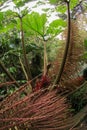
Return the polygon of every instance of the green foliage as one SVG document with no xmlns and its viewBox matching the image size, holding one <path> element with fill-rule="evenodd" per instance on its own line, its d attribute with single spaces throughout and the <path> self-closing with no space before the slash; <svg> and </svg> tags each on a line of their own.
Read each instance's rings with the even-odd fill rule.
<svg viewBox="0 0 87 130">
<path fill-rule="evenodd" d="M 83 60 L 87 60 L 87 39 L 85 39 L 84 42 L 84 46 L 85 48 L 83 56 L 82 55 Z"/>
<path fill-rule="evenodd" d="M 3 6 L 4 3 L 8 1 L 6 0 L 0 0 L 0 7 Z"/>
<path fill-rule="evenodd" d="M 32 13 L 27 15 L 23 20 L 23 23 L 24 31 L 28 33 L 28 35 L 33 35 L 37 34 L 41 36 L 42 37 L 46 36 L 44 35 L 49 36 L 49 34 L 52 38 L 53 37 L 57 35 L 61 32 L 62 32 L 64 27 L 66 26 L 66 22 L 64 20 L 60 19 L 55 20 L 51 22 L 47 27 L 46 23 L 47 25 L 47 19 L 46 14 L 39 15 L 41 14 L 34 12 L 32 12 Z"/>
<path fill-rule="evenodd" d="M 58 2 L 58 0 L 50 0 L 50 3 L 54 4 Z"/>
<path fill-rule="evenodd" d="M 87 52 L 84 52 L 83 57 L 82 55 L 83 60 L 86 60 L 87 62 Z"/>
<path fill-rule="evenodd" d="M 9 72 L 14 73 L 16 73 L 16 68 L 13 66 L 9 68 Z"/>
<path fill-rule="evenodd" d="M 61 3 L 66 1 L 68 0 L 49 0 L 51 4 L 56 4 Z"/>
<path fill-rule="evenodd" d="M 61 19 L 56 19 L 58 20 L 55 20 L 52 22 L 50 24 L 47 31 L 47 34 L 51 34 L 51 36 L 56 36 L 62 32 L 63 30 L 63 26 L 64 28 L 66 26 L 66 22 L 65 21 Z"/>
<path fill-rule="evenodd" d="M 65 3 L 64 5 L 60 6 L 62 5 L 57 6 L 56 10 L 57 10 L 58 13 L 60 13 L 64 14 L 65 13 L 67 9 Z"/>
<path fill-rule="evenodd" d="M 66 2 L 70 2 L 70 8 L 71 10 L 80 2 L 77 0 L 49 0 L 51 4 L 58 4 L 60 1 L 61 5 L 58 6 L 57 9 L 58 12 L 65 13 L 66 9 L 65 5 L 63 4 Z"/>
<path fill-rule="evenodd" d="M 69 96 L 69 99 L 72 106 L 72 109 L 75 110 L 73 111 L 77 113 L 79 111 L 87 104 L 87 99 L 86 95 L 87 91 L 87 84 L 83 84 L 83 86 L 78 90 Z"/>
<path fill-rule="evenodd" d="M 3 18 L 3 14 L 4 13 L 0 12 L 0 30 L 3 26 L 3 22 L 2 24 Z"/>
<path fill-rule="evenodd" d="M 2 14 L 1 18 L 2 16 L 2 28 L 0 29 L 0 33 L 4 32 L 2 33 L 7 32 L 15 27 L 13 26 L 16 26 L 17 22 L 16 23 L 16 19 L 14 19 L 14 16 L 12 11 L 10 10 L 7 11 L 0 14 Z"/>
<path fill-rule="evenodd" d="M 48 61 L 50 62 L 54 62 L 55 59 L 56 61 L 56 57 L 58 53 L 58 50 L 60 46 L 62 43 L 61 44 L 60 40 L 57 39 L 53 39 L 47 43 L 47 47 Z"/>
<path fill-rule="evenodd" d="M 56 28 L 59 26 L 64 27 L 66 26 L 66 22 L 65 21 L 61 19 L 56 19 L 58 20 L 55 20 L 51 23 L 50 24 L 51 27 Z"/>
<path fill-rule="evenodd" d="M 16 7 L 20 8 L 18 7 L 21 7 L 25 5 L 25 3 L 33 1 L 31 0 L 12 0 L 16 6 Z"/>
<path fill-rule="evenodd" d="M 87 39 L 84 40 L 84 45 L 87 50 Z"/>
<path fill-rule="evenodd" d="M 29 28 L 30 29 L 34 31 L 40 35 L 43 36 L 45 32 L 45 25 L 47 20 L 46 15 L 46 14 L 39 15 L 41 14 L 34 12 L 32 12 L 32 13 L 27 15 L 25 19 L 24 17 L 24 21 L 22 22 L 24 22 L 24 26 Z"/>
<path fill-rule="evenodd" d="M 78 4 L 78 0 L 71 0 L 70 2 L 70 6 L 71 10 Z"/>
</svg>

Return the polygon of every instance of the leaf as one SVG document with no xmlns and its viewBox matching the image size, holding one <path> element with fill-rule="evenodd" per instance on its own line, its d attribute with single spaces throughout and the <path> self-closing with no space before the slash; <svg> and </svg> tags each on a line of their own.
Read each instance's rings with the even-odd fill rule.
<svg viewBox="0 0 87 130">
<path fill-rule="evenodd" d="M 63 0 L 49 0 L 51 4 L 55 4 L 60 3 L 65 1 Z"/>
<path fill-rule="evenodd" d="M 1 21 L 0 28 L 0 33 L 2 33 L 3 31 L 3 33 L 7 32 L 15 27 L 17 23 L 16 19 L 14 19 L 14 13 L 10 10 L 7 11 L 2 13 L 3 14 L 0 13 L 1 14 L 0 17 Z"/>
<path fill-rule="evenodd" d="M 21 11 L 22 16 L 26 16 L 28 13 L 28 9 L 26 7 L 25 9 Z"/>
<path fill-rule="evenodd" d="M 85 39 L 84 41 L 84 45 L 87 49 L 87 39 Z"/>
<path fill-rule="evenodd" d="M 64 27 L 66 26 L 66 22 L 65 21 L 61 19 L 56 19 L 58 20 L 54 20 L 51 24 L 50 22 L 50 26 L 55 27 L 61 26 Z"/>
<path fill-rule="evenodd" d="M 17 21 L 14 19 L 12 19 L 11 22 L 15 24 L 17 24 Z"/>
<path fill-rule="evenodd" d="M 78 4 L 78 0 L 71 0 L 70 3 L 70 9 L 72 9 Z"/>
<path fill-rule="evenodd" d="M 66 26 L 66 22 L 65 21 L 61 19 L 56 19 L 58 20 L 54 20 L 52 23 L 51 22 L 47 31 L 48 34 L 55 35 L 55 36 L 59 34 L 61 31 L 62 33 L 63 27 L 64 27 Z"/>
<path fill-rule="evenodd" d="M 66 12 L 67 8 L 66 9 L 66 5 L 60 5 L 56 8 L 57 12 L 63 13 L 62 14 Z"/>
<path fill-rule="evenodd" d="M 18 7 L 24 6 L 25 3 L 23 1 L 19 0 L 13 0 L 13 1 L 17 8 Z"/>
<path fill-rule="evenodd" d="M 16 68 L 14 67 L 10 67 L 9 70 L 9 72 L 14 73 L 16 72 Z"/>
<path fill-rule="evenodd" d="M 50 0 L 50 3 L 53 4 L 57 3 L 59 1 L 57 0 Z"/>
<path fill-rule="evenodd" d="M 0 0 L 0 7 L 3 6 L 4 3 L 8 1 L 6 0 Z"/>
<path fill-rule="evenodd" d="M 11 16 L 13 15 L 13 11 L 9 9 L 9 11 L 8 9 L 5 13 L 5 15 L 10 17 Z"/>
<path fill-rule="evenodd" d="M 13 22 L 9 21 L 11 22 L 6 25 L 4 26 L 6 27 L 2 26 L 2 28 L 0 29 L 0 33 L 5 33 L 14 28 L 16 23 L 16 22 L 11 21 Z"/>
<path fill-rule="evenodd" d="M 48 12 L 50 8 L 45 8 L 47 9 L 43 9 L 41 10 L 47 13 L 47 10 Z"/>
<path fill-rule="evenodd" d="M 3 19 L 3 14 L 4 13 L 0 12 L 0 30 L 3 26 L 3 21 L 2 23 Z"/>
<path fill-rule="evenodd" d="M 34 12 L 32 12 L 32 13 L 26 16 L 26 18 L 24 18 L 24 24 L 26 24 L 28 28 L 32 30 L 42 36 L 43 36 L 45 32 L 44 33 L 45 29 L 45 25 L 47 20 L 46 15 L 46 14 L 39 15 L 41 14 Z"/>
<path fill-rule="evenodd" d="M 87 52 L 84 52 L 83 57 L 82 55 L 83 59 L 87 60 Z"/>
<path fill-rule="evenodd" d="M 0 12 L 0 21 L 3 20 L 3 12 Z"/>
<path fill-rule="evenodd" d="M 13 0 L 13 1 L 17 8 L 18 6 L 18 8 L 24 6 L 26 2 L 27 3 L 32 1 L 34 0 Z"/>
</svg>

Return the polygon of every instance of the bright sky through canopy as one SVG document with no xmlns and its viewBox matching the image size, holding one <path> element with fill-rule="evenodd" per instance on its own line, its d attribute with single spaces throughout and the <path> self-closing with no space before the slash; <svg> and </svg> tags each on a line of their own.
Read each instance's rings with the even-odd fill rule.
<svg viewBox="0 0 87 130">
<path fill-rule="evenodd" d="M 41 13 L 39 14 L 45 13 L 44 10 L 48 9 L 47 16 L 49 17 L 48 22 L 49 20 L 49 23 L 56 19 L 58 19 L 58 16 L 56 11 L 51 12 L 51 10 L 55 10 L 55 7 L 54 6 L 49 4 L 48 1 L 42 2 L 44 1 L 42 0 L 38 0 L 40 1 L 36 0 L 31 2 L 26 3 L 24 7 L 21 7 L 21 10 L 25 9 L 23 8 L 28 8 L 29 12 L 35 11 L 36 12 Z M 3 8 L 2 11 L 6 11 L 6 10 L 10 9 L 14 11 L 17 11 L 17 9 L 15 9 L 15 6 L 13 2 L 11 1 L 13 0 L 10 0 L 3 5 L 8 7 Z M 43 4 L 41 3 L 43 2 Z"/>
</svg>

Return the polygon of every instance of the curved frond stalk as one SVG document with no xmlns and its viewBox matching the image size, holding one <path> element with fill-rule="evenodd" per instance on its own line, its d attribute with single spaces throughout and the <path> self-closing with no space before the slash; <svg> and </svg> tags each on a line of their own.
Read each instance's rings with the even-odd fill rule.
<svg viewBox="0 0 87 130">
<path fill-rule="evenodd" d="M 22 62 L 21 58 L 19 56 L 19 60 L 23 71 L 27 81 L 28 81 L 28 77 L 26 71 Z"/>
<path fill-rule="evenodd" d="M 69 47 L 70 39 L 70 2 L 67 1 L 66 3 L 67 5 L 67 14 L 68 20 L 67 21 L 68 25 L 66 26 L 68 26 L 67 35 L 66 44 L 64 53 L 62 62 L 60 68 L 60 69 L 53 84 L 53 88 L 51 89 L 53 89 L 56 83 L 57 85 L 60 81 L 64 68 L 66 61 Z"/>
<path fill-rule="evenodd" d="M 20 25 L 21 33 L 21 38 L 23 51 L 24 58 L 25 66 L 28 78 L 29 81 L 31 78 L 31 74 L 29 65 L 26 54 L 26 50 L 24 42 L 24 34 L 23 30 L 22 17 L 19 17 L 20 21 Z"/>
<path fill-rule="evenodd" d="M 46 45 L 46 41 L 44 41 L 43 45 L 44 43 L 44 73 L 43 71 L 44 74 L 43 75 L 45 76 L 47 72 L 47 68 L 48 62 L 47 56 Z"/>
<path fill-rule="evenodd" d="M 77 89 L 76 88 L 78 85 L 76 84 L 79 84 L 79 86 L 85 81 L 83 79 L 80 83 L 80 80 L 77 79 L 81 78 L 79 76 L 79 71 L 81 70 L 82 66 L 80 65 L 82 54 L 83 56 L 84 50 L 84 38 L 81 33 L 81 31 L 78 25 L 78 21 L 76 20 L 71 20 L 70 37 L 70 43 L 69 45 L 67 57 L 63 72 L 61 77 L 59 85 L 63 87 L 65 87 L 71 90 Z M 56 59 L 56 66 L 54 63 L 54 71 L 55 75 L 57 74 L 57 70 L 60 68 L 61 64 L 61 62 L 63 55 L 62 51 L 65 49 L 63 49 L 64 47 L 64 46 L 60 48 L 59 53 L 59 54 Z M 67 31 L 65 30 L 64 34 L 63 32 L 64 40 L 67 36 L 67 32 L 66 34 Z"/>
<path fill-rule="evenodd" d="M 23 71 L 27 81 L 28 81 L 28 76 L 25 69 L 20 57 L 19 56 L 19 60 Z M 32 92 L 32 87 L 30 83 L 28 83 L 27 88 L 27 90 L 25 92 L 28 94 Z"/>
</svg>

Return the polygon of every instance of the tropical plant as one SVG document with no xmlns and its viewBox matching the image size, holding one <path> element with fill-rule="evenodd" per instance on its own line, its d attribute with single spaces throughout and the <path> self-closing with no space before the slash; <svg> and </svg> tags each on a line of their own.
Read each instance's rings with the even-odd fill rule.
<svg viewBox="0 0 87 130">
<path fill-rule="evenodd" d="M 7 70 L 12 74 L 14 73 L 14 78 L 17 73 L 17 68 L 21 67 L 22 71 L 22 75 L 24 73 L 25 80 L 26 83 L 21 86 L 14 93 L 12 88 L 10 91 L 11 95 L 10 95 L 4 100 L 0 103 L 0 130 L 11 129 L 25 129 L 25 130 L 29 129 L 36 130 L 36 129 L 43 130 L 65 130 L 74 129 L 74 127 L 78 126 L 87 115 L 87 101 L 86 90 L 87 92 L 87 83 L 85 83 L 80 87 L 71 93 L 67 91 L 66 87 L 63 80 L 71 78 L 70 85 L 73 84 L 72 80 L 76 74 L 73 70 L 73 66 L 75 66 L 79 60 L 79 54 L 82 54 L 83 49 L 81 48 L 82 46 L 83 40 L 81 36 L 80 30 L 77 25 L 77 17 L 75 21 L 74 17 L 77 11 L 76 9 L 72 16 L 69 12 L 73 12 L 80 2 L 71 0 L 50 0 L 50 2 L 56 4 L 56 9 L 59 14 L 59 19 L 55 20 L 49 24 L 47 22 L 47 14 L 41 14 L 34 12 L 28 14 L 26 10 L 23 10 L 18 13 L 10 12 L 11 13 L 10 17 L 12 21 L 8 22 L 10 21 L 5 19 L 6 14 L 4 13 L 1 14 L 2 19 L 5 23 L 5 28 L 1 27 L 1 36 L 2 34 L 2 30 L 6 32 L 11 30 L 15 24 L 17 35 L 10 37 L 8 41 L 3 35 L 4 40 L 0 40 L 4 42 L 1 47 L 3 53 L 0 58 L 2 62 L 3 61 L 5 65 L 4 65 L 0 62 L 2 67 L 0 72 L 3 72 L 3 70 L 10 76 Z M 35 84 L 35 80 L 37 81 L 41 75 L 38 76 L 29 80 L 27 70 L 25 66 L 24 55 L 28 58 L 29 65 L 33 66 L 35 64 L 40 65 L 40 60 L 44 59 L 44 72 L 42 71 L 45 76 L 47 76 L 46 70 L 47 64 L 47 56 L 49 50 L 49 46 L 54 47 L 53 45 L 51 46 L 50 43 L 53 42 L 53 43 L 57 40 L 54 40 L 57 35 L 62 32 L 63 38 L 60 43 L 62 47 L 62 42 L 66 41 L 63 57 L 62 61 L 60 65 L 60 70 L 58 67 L 56 73 L 49 73 L 50 77 L 55 75 L 56 79 L 52 79 L 52 84 L 50 84 L 48 77 L 44 77 L 39 80 L 38 84 L 39 84 L 37 88 L 32 90 L 32 94 L 29 86 Z M 19 39 L 19 44 L 12 49 L 10 45 L 13 37 L 13 42 L 15 45 L 14 39 L 17 38 Z M 13 0 L 17 4 L 17 8 L 23 5 L 22 1 L 18 0 Z M 8 62 L 9 61 L 5 61 L 6 58 L 12 60 L 11 63 L 16 66 L 10 66 Z M 12 82 L 6 84 L 2 83 L 1 86 L 6 85 L 14 86 L 11 84 L 15 81 L 16 77 Z M 66 18 L 66 12 L 67 10 L 68 21 L 67 28 L 65 28 L 67 19 Z M 72 112 L 73 109 L 79 111 L 75 116 Z M 3 81 L 4 76 L 4 72 L 0 77 Z M 44 53 L 44 58 L 40 59 L 42 55 L 40 55 Z M 12 59 L 14 54 L 15 52 L 16 58 Z M 49 91 L 48 87 L 49 87 L 54 91 Z M 59 87 L 54 90 L 55 85 Z M 11 16 L 18 16 L 15 19 Z M 2 47 L 5 47 L 6 49 L 7 44 L 7 51 Z M 21 38 L 20 37 L 20 32 L 22 32 Z M 74 61 L 73 65 L 69 65 Z M 74 74 L 74 76 L 72 75 L 71 70 Z M 61 10 L 62 6 L 65 7 Z M 21 24 L 21 30 L 20 27 L 20 22 Z M 63 87 L 60 86 L 62 83 Z M 23 46 L 21 50 L 21 45 Z M 12 51 L 14 53 L 11 55 Z M 8 64 L 10 68 L 6 65 Z M 24 2 L 28 2 L 26 0 Z M 86 40 L 85 43 L 86 46 Z M 36 62 L 39 61 L 39 63 Z M 34 57 L 33 55 L 34 52 Z M 12 78 L 13 74 L 11 77 Z M 63 88 L 65 89 L 60 89 Z M 20 40 L 21 39 L 21 43 Z"/>
</svg>

